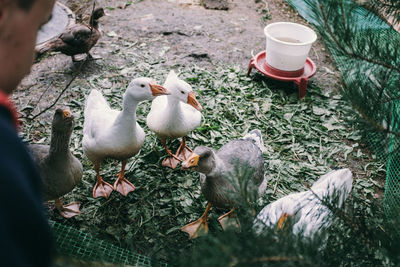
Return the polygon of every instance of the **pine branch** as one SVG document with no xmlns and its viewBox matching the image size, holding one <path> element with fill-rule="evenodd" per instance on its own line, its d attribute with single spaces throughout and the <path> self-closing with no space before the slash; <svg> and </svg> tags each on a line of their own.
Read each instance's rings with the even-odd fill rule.
<svg viewBox="0 0 400 267">
<path fill-rule="evenodd" d="M 337 38 L 337 36 L 333 33 L 329 24 L 328 23 L 327 15 L 326 14 L 322 4 L 320 3 L 319 2 L 319 7 L 322 17 L 322 21 L 324 24 L 324 29 L 326 29 L 329 35 L 329 36 L 345 55 L 365 61 L 375 65 L 379 65 L 384 67 L 388 69 L 395 70 L 399 72 L 400 72 L 400 67 L 394 66 L 394 65 L 379 61 L 375 59 L 366 57 L 360 54 L 361 53 L 356 53 L 352 45 L 352 42 L 349 42 L 349 49 L 346 49 L 342 44 Z M 340 1 L 341 15 L 344 16 L 345 14 L 343 7 L 343 3 L 344 2 Z M 344 26 L 348 25 L 343 20 L 343 26 Z M 350 49 L 352 51 L 347 51 Z"/>
<path fill-rule="evenodd" d="M 398 137 L 400 138 L 400 133 L 395 131 L 393 131 L 389 128 L 386 128 L 381 125 L 367 115 L 363 110 L 363 108 L 354 102 L 352 104 L 354 108 L 358 113 L 361 118 L 374 128 L 379 131 L 383 132 L 387 134 L 393 134 Z M 342 85 L 345 89 L 349 91 L 350 90 L 346 83 L 342 83 Z"/>
<path fill-rule="evenodd" d="M 400 1 L 396 0 L 388 0 L 384 1 L 380 0 L 371 0 L 369 1 L 360 3 L 361 5 L 362 6 L 376 16 L 377 16 L 398 31 L 399 31 L 400 19 Z"/>
<path fill-rule="evenodd" d="M 319 9 L 320 9 L 323 20 L 324 26 L 327 31 L 328 31 L 329 35 L 335 43 L 342 51 L 347 52 L 345 47 L 342 46 L 341 42 L 338 41 L 336 37 L 333 33 L 330 26 L 329 26 L 327 18 L 323 8 L 322 4 L 319 4 Z M 351 53 L 346 53 L 349 54 Z"/>
<path fill-rule="evenodd" d="M 316 198 L 336 216 L 339 218 L 356 233 L 359 234 L 364 244 L 372 245 L 373 243 L 372 241 L 368 239 L 368 235 L 364 234 L 366 233 L 362 231 L 361 230 L 358 223 L 348 216 L 347 216 L 343 210 L 337 207 L 332 204 L 326 199 L 321 199 L 311 188 L 309 189 Z M 339 193 L 335 194 L 336 192 L 333 193 L 334 197 L 332 198 L 340 198 Z"/>
<path fill-rule="evenodd" d="M 303 259 L 294 257 L 276 256 L 267 256 L 263 257 L 249 259 L 237 260 L 229 266 L 236 266 L 239 264 L 253 264 L 257 263 L 274 262 L 281 262 L 282 264 L 285 262 L 303 263 L 309 266 L 315 266 L 310 262 L 306 261 Z"/>
</svg>

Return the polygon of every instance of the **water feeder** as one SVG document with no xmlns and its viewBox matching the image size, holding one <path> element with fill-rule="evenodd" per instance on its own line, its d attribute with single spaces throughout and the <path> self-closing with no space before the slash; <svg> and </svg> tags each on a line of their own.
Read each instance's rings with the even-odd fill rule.
<svg viewBox="0 0 400 267">
<path fill-rule="evenodd" d="M 251 59 L 248 68 L 248 76 L 253 68 L 255 68 L 266 76 L 276 80 L 287 81 L 291 81 L 297 84 L 299 88 L 299 99 L 305 96 L 309 77 L 315 74 L 316 70 L 315 64 L 308 56 L 309 51 L 317 36 L 313 30 L 306 26 L 295 23 L 285 22 L 270 23 L 263 29 L 266 37 L 266 50 L 261 52 Z"/>
</svg>

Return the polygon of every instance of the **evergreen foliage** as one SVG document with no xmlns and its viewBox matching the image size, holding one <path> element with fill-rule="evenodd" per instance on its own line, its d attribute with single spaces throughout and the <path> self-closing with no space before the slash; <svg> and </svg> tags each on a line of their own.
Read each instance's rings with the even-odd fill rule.
<svg viewBox="0 0 400 267">
<path fill-rule="evenodd" d="M 381 17 L 384 20 L 389 21 L 392 25 L 396 26 L 400 26 L 400 2 L 396 0 L 384 0 L 386 1 L 378 0 L 371 0 L 369 1 L 361 1 L 361 3 L 364 7 L 368 9 L 374 14 Z"/>
<path fill-rule="evenodd" d="M 359 129 L 363 130 L 365 136 L 372 141 L 372 146 L 382 159 L 387 159 L 391 137 L 400 138 L 400 130 L 397 126 L 399 122 L 398 106 L 400 82 L 400 51 L 398 47 L 400 43 L 400 35 L 389 25 L 379 17 L 373 14 L 382 14 L 382 10 L 387 10 L 395 19 L 400 11 L 398 1 L 385 1 L 387 5 L 380 1 L 363 1 L 367 9 L 352 1 L 334 0 L 320 1 L 316 0 L 292 1 L 288 1 L 297 8 L 300 2 L 304 3 L 298 12 L 308 19 L 316 28 L 333 55 L 338 67 L 342 74 L 343 82 L 343 88 L 342 92 L 346 99 L 350 101 L 358 115 L 353 123 L 357 124 Z"/>
</svg>

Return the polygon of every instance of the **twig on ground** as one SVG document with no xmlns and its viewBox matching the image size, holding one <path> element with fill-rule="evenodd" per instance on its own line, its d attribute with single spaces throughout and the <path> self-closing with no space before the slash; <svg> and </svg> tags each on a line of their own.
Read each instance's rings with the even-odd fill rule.
<svg viewBox="0 0 400 267">
<path fill-rule="evenodd" d="M 80 73 L 82 68 L 87 62 L 89 60 L 88 56 L 81 64 L 76 72 L 71 79 L 63 89 L 57 97 L 54 102 L 44 109 L 35 115 L 29 118 L 28 116 L 28 120 L 29 119 L 32 121 L 56 105 L 59 100 L 64 93 L 70 86 Z"/>
</svg>

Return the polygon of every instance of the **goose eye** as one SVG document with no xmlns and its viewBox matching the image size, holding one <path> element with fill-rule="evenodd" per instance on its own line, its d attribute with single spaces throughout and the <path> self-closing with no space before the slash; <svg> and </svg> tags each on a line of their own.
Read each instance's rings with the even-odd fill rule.
<svg viewBox="0 0 400 267">
<path fill-rule="evenodd" d="M 146 86 L 143 84 L 140 85 L 142 88 Z"/>
<path fill-rule="evenodd" d="M 185 94 L 185 92 L 183 91 L 180 92 L 183 94 Z"/>
</svg>

